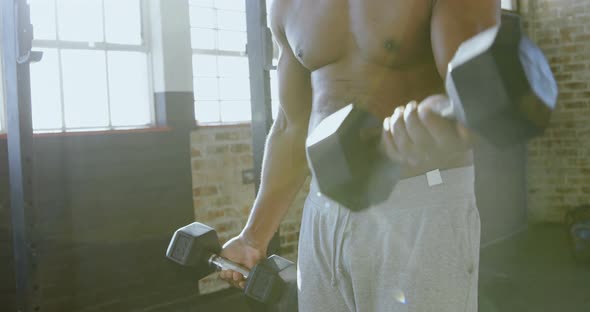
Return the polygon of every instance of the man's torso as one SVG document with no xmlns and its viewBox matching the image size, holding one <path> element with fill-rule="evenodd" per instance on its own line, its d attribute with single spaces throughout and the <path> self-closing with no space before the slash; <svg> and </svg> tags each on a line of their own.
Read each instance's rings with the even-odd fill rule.
<svg viewBox="0 0 590 312">
<path fill-rule="evenodd" d="M 302 65 L 310 71 L 313 94 L 309 128 L 310 133 L 323 118 L 352 102 L 361 106 L 382 118 L 392 114 L 395 107 L 406 104 L 413 100 L 419 101 L 430 95 L 444 92 L 443 80 L 437 70 L 432 51 L 430 32 L 430 21 L 434 0 L 274 0 L 287 2 L 282 22 L 287 40 L 294 54 Z M 451 168 L 471 164 L 471 155 L 466 155 L 442 162 L 436 160 L 418 167 L 404 168 L 405 176 L 413 176 L 435 168 Z"/>
</svg>

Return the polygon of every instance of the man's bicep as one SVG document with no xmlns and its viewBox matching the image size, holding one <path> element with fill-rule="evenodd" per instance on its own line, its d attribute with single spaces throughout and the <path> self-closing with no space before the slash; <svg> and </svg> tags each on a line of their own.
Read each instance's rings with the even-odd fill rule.
<svg viewBox="0 0 590 312">
<path fill-rule="evenodd" d="M 443 79 L 446 77 L 447 65 L 451 60 L 461 43 L 484 30 L 497 24 L 500 20 L 500 0 L 436 0 L 433 5 L 431 23 L 431 40 L 433 53 L 439 73 Z"/>
<path fill-rule="evenodd" d="M 283 48 L 280 55 L 277 70 L 279 97 L 279 101 L 287 122 L 293 126 L 302 127 L 307 127 L 308 125 L 311 108 L 311 89 L 310 74 L 308 70 L 300 64 L 298 60 L 293 55 L 289 48 Z"/>
<path fill-rule="evenodd" d="M 275 0 L 270 11 L 270 23 L 272 32 L 280 50 L 277 68 L 278 88 L 280 107 L 279 115 L 280 114 L 282 126 L 288 126 L 303 127 L 307 128 L 311 109 L 311 91 L 310 72 L 299 61 L 294 55 L 287 38 L 284 27 L 284 20 L 287 11 L 286 2 Z"/>
</svg>

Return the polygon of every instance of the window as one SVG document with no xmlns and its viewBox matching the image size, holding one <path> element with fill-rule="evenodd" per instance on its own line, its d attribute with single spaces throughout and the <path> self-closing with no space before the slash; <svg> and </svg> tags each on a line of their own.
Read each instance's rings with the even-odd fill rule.
<svg viewBox="0 0 590 312">
<path fill-rule="evenodd" d="M 0 85 L 0 133 L 5 133 L 6 131 L 5 110 L 6 108 L 3 82 L 4 84 L 3 73 L 3 69 L 0 61 L 0 70 L 2 70 L 2 72 L 0 72 L 0 80 L 1 78 Z"/>
<path fill-rule="evenodd" d="M 501 8 L 507 10 L 512 11 L 516 11 L 517 9 L 517 5 L 516 0 L 501 0 Z"/>
<path fill-rule="evenodd" d="M 193 68 L 195 100 L 195 117 L 200 124 L 215 123 L 227 123 L 246 122 L 251 120 L 249 64 L 245 49 L 247 39 L 246 24 L 245 1 L 231 0 L 190 0 L 191 43 L 193 50 Z"/>
<path fill-rule="evenodd" d="M 2 133 L 6 132 L 6 127 L 5 114 L 6 104 L 4 90 L 4 80 L 3 75 L 4 73 L 3 62 L 2 45 L 0 45 L 0 133 Z M 2 39 L 1 35 L 0 34 L 0 43 Z"/>
<path fill-rule="evenodd" d="M 141 0 L 29 0 L 35 37 L 33 43 L 34 49 L 44 52 L 42 62 L 31 64 L 31 77 L 33 128 L 37 131 L 61 131 L 91 129 L 107 129 L 141 127 L 153 124 L 153 111 L 151 85 L 147 44 L 144 40 L 145 25 L 142 18 L 143 5 Z"/>
</svg>

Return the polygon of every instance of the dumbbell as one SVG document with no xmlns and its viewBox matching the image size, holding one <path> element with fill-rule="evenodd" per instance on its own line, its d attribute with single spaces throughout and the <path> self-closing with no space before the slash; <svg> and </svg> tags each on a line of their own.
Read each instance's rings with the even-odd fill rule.
<svg viewBox="0 0 590 312">
<path fill-rule="evenodd" d="M 183 266 L 197 267 L 197 279 L 201 279 L 217 270 L 232 270 L 240 273 L 246 278 L 245 295 L 257 301 L 273 307 L 280 311 L 297 311 L 297 300 L 296 267 L 294 263 L 277 255 L 273 255 L 259 263 L 250 270 L 241 266 L 218 255 L 222 249 L 214 228 L 195 222 L 176 230 L 170 242 L 166 254 L 167 258 Z"/>
<path fill-rule="evenodd" d="M 499 148 L 522 143 L 539 134 L 548 126 L 551 114 L 555 107 L 558 93 L 557 85 L 548 63 L 540 49 L 523 34 L 520 20 L 516 15 L 503 14 L 501 23 L 482 32 L 461 44 L 448 66 L 445 89 L 450 101 L 448 109 L 440 112 L 444 116 L 455 120 Z M 399 167 L 377 150 L 383 121 L 352 103 L 325 118 L 310 134 L 306 142 L 306 150 L 311 170 L 322 194 L 354 211 L 361 210 L 384 201 L 389 197 L 399 177 Z M 367 138 L 366 133 L 375 133 Z"/>
</svg>

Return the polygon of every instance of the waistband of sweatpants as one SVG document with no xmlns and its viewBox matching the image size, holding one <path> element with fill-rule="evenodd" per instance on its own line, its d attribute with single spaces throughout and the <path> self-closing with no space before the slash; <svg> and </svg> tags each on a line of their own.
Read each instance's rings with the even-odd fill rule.
<svg viewBox="0 0 590 312">
<path fill-rule="evenodd" d="M 448 169 L 438 171 L 439 174 L 445 189 L 455 189 L 463 191 L 474 190 L 474 165 Z M 395 186 L 393 193 L 404 194 L 417 194 L 421 191 L 432 187 L 436 187 L 436 185 L 430 185 L 427 176 L 428 172 L 420 175 L 399 180 Z M 321 194 L 317 183 L 314 176 L 312 177 L 310 187 L 310 195 Z M 324 200 L 327 198 L 321 196 Z M 435 176 L 438 173 L 434 173 Z"/>
</svg>

